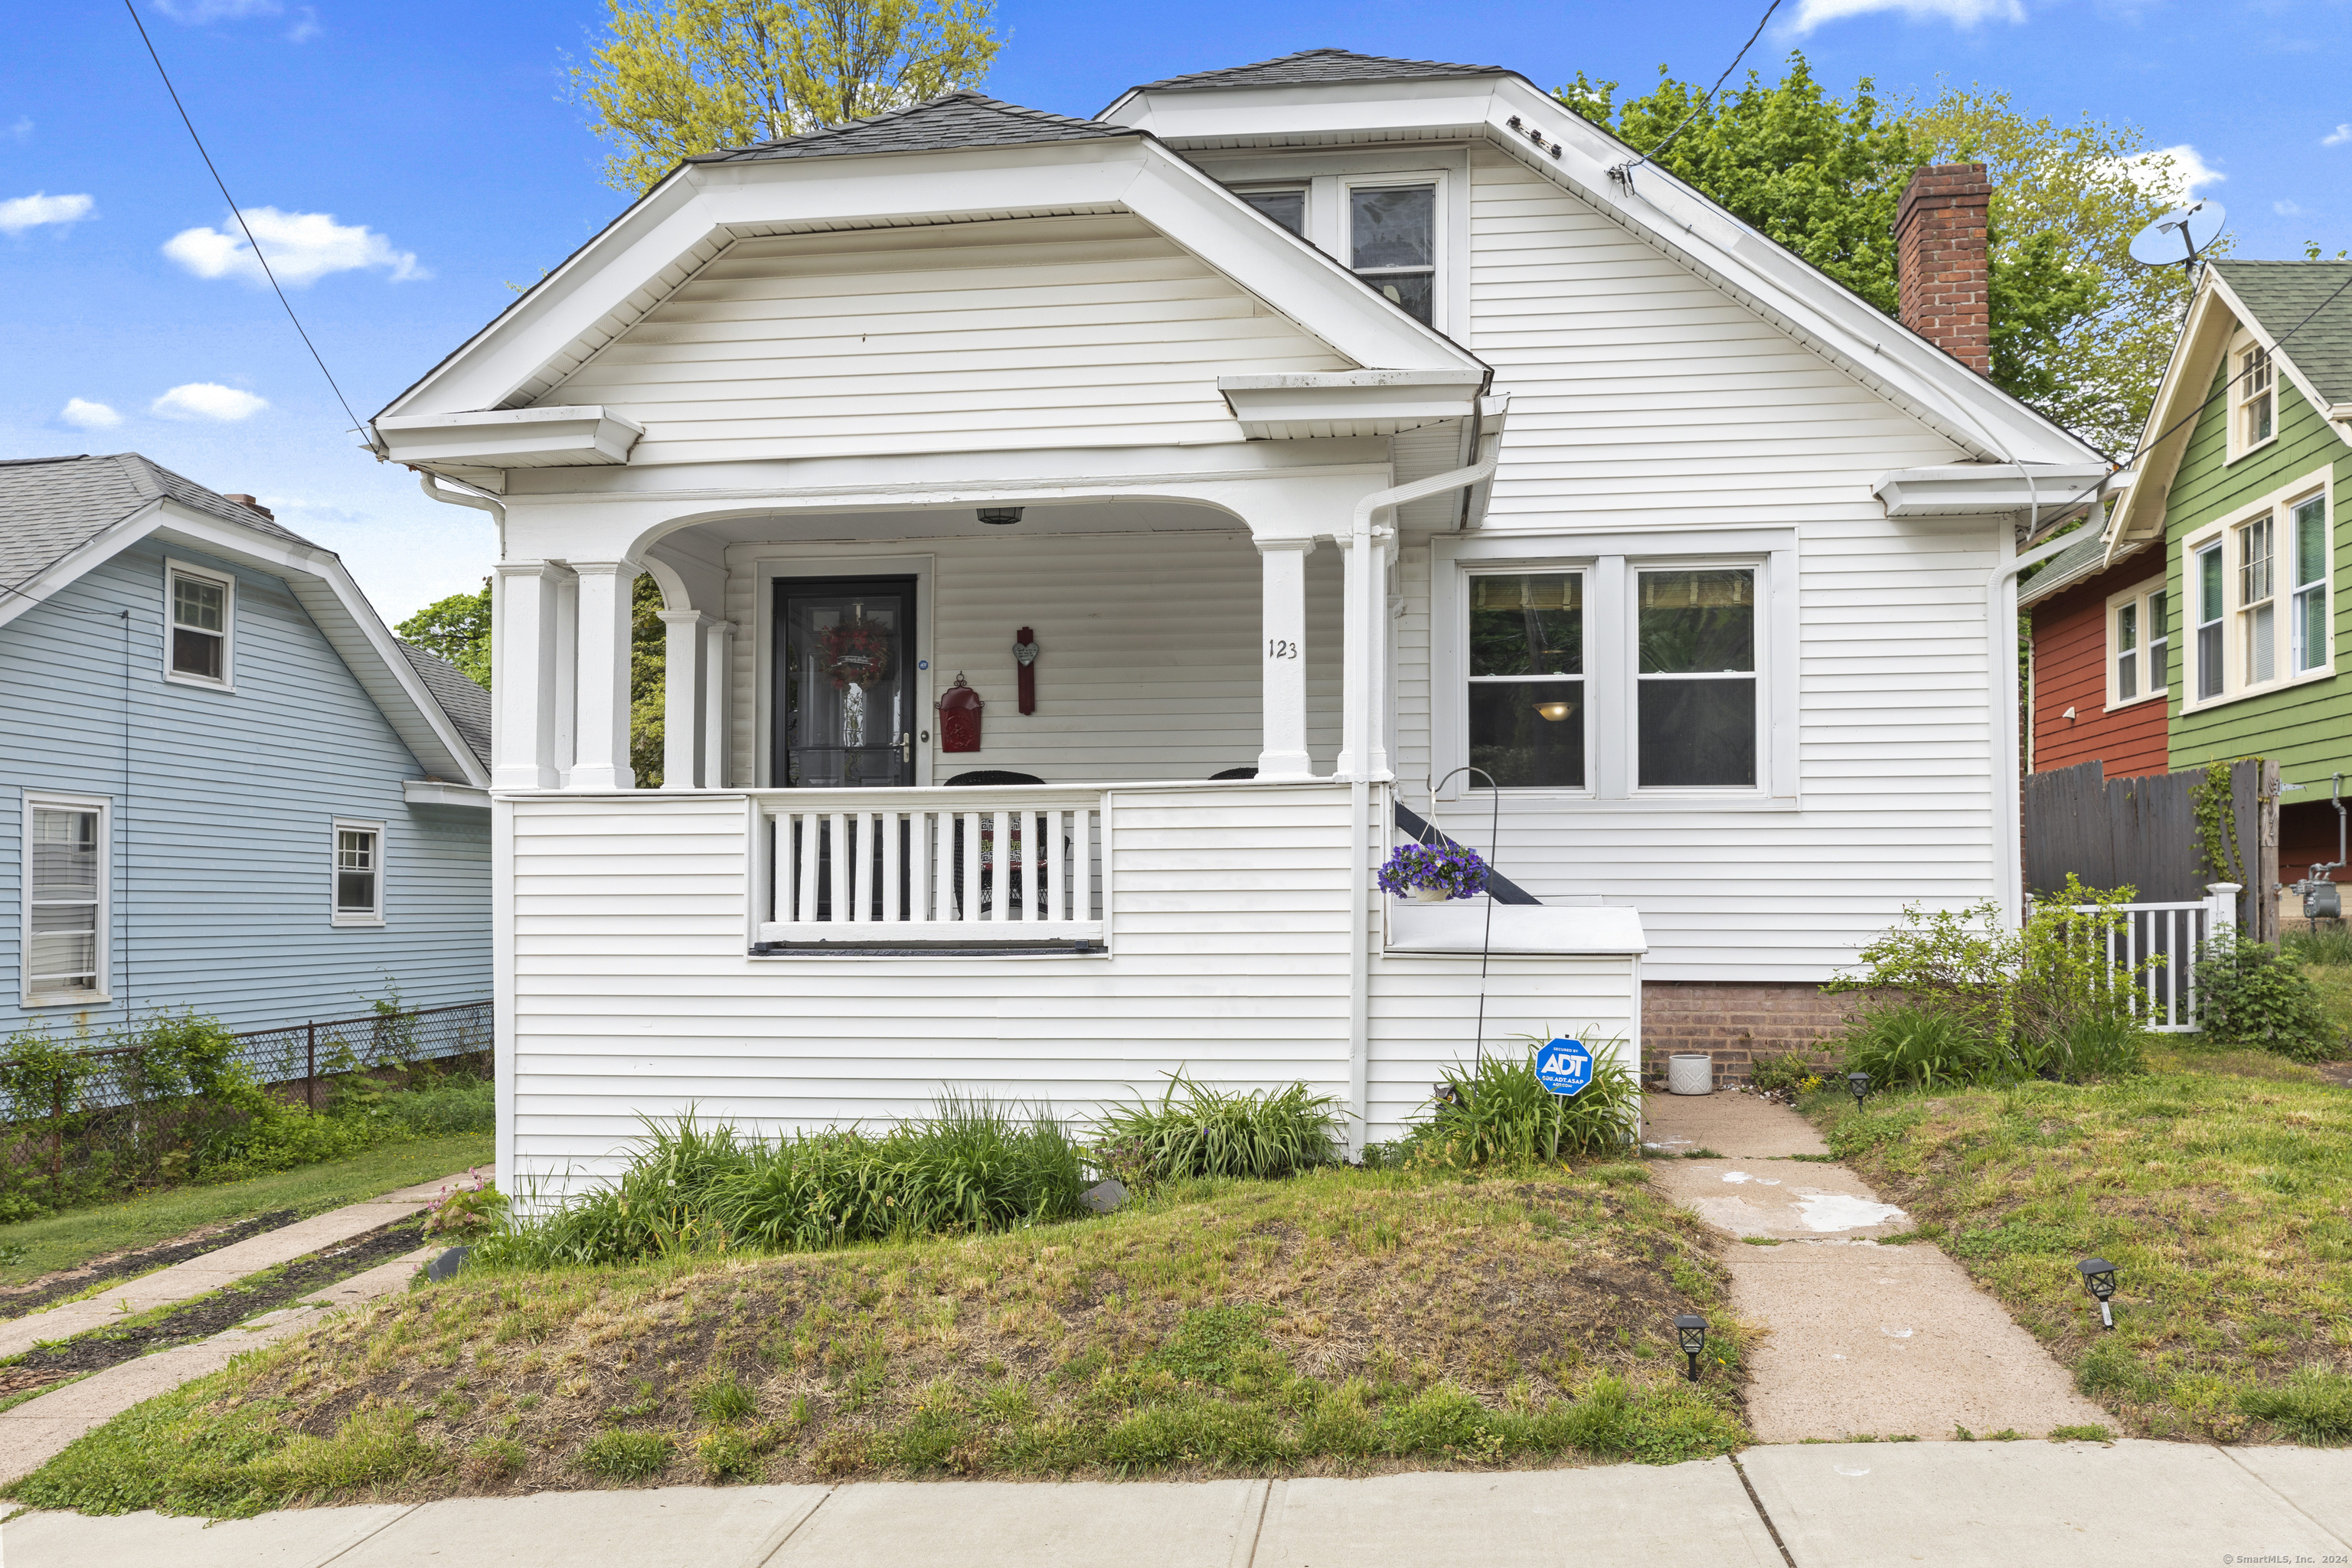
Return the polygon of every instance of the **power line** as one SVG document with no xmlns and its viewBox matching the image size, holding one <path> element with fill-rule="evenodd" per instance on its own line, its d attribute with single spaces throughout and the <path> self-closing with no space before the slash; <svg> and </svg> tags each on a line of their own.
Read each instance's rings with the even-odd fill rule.
<svg viewBox="0 0 2352 1568">
<path fill-rule="evenodd" d="M 1633 171 L 1663 153 L 1705 110 L 1757 41 L 1781 1 L 1770 0 L 1755 30 L 1715 83 L 1700 99 L 1688 116 L 1662 140 L 1638 157 L 1614 166 L 1607 172 L 1631 192 Z"/>
<path fill-rule="evenodd" d="M 278 282 L 262 249 L 201 139 L 131 0 L 124 3 L 174 105 L 200 154 L 289 318 L 357 432 L 366 435 L 367 426 L 352 408 Z"/>
</svg>

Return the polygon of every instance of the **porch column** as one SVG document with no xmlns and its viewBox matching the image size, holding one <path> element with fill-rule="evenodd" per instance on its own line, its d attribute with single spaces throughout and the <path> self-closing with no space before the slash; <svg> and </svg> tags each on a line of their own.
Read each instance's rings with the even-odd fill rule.
<svg viewBox="0 0 2352 1568">
<path fill-rule="evenodd" d="M 575 686 L 578 718 L 568 787 L 582 790 L 625 790 L 635 787 L 635 774 L 628 759 L 630 685 L 629 669 L 632 586 L 640 568 L 627 562 L 572 562 L 578 583 L 578 655 Z"/>
<path fill-rule="evenodd" d="M 499 563 L 493 572 L 493 789 L 541 789 L 556 787 L 560 782 L 557 759 L 560 595 L 567 573 L 560 566 L 544 561 Z"/>
<path fill-rule="evenodd" d="M 1261 539 L 1255 542 L 1262 558 L 1262 689 L 1263 748 L 1256 766 L 1260 780 L 1296 780 L 1313 776 L 1307 744 L 1306 618 L 1305 558 L 1316 546 L 1311 539 Z"/>
<path fill-rule="evenodd" d="M 700 687 L 708 677 L 703 668 L 704 629 L 712 620 L 701 611 L 664 609 L 658 614 L 666 627 L 663 789 L 691 789 L 698 785 L 698 766 L 704 756 L 698 731 L 705 713 Z"/>
<path fill-rule="evenodd" d="M 1367 778 L 1368 737 L 1362 731 L 1369 706 L 1364 700 L 1370 685 L 1374 631 L 1369 612 L 1366 555 L 1377 556 L 1377 551 L 1360 550 L 1343 531 L 1334 539 L 1343 557 L 1342 624 L 1342 738 L 1336 768 L 1338 777 L 1353 780 Z"/>
<path fill-rule="evenodd" d="M 706 617 L 701 632 L 704 647 L 702 666 L 704 679 L 703 763 L 701 775 L 703 787 L 716 789 L 728 787 L 729 691 L 731 676 L 731 645 L 735 628 L 730 621 Z"/>
</svg>

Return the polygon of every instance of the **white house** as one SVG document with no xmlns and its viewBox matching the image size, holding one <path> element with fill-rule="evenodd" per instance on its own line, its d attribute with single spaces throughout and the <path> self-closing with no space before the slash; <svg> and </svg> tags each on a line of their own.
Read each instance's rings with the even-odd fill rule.
<svg viewBox="0 0 2352 1568">
<path fill-rule="evenodd" d="M 494 774 L 502 1173 L 510 1180 L 589 1173 L 648 1115 L 687 1109 L 768 1128 L 915 1112 L 950 1084 L 1081 1109 L 1181 1067 L 1227 1083 L 1326 1085 L 1382 1137 L 1426 1097 L 1434 1068 L 1474 1050 L 1487 940 L 1485 1041 L 1568 1028 L 1640 1045 L 1644 1005 L 1697 1014 L 1736 1047 L 1741 1008 L 1796 1007 L 1906 901 L 2017 898 L 2012 562 L 2033 502 L 2104 470 L 2086 447 L 1504 70 L 1318 52 L 1139 88 L 1088 121 L 958 93 L 901 112 L 686 163 L 373 422 L 379 452 L 499 523 Z M 1499 811 L 1498 868 L 1540 904 L 1399 905 L 1371 884 L 1402 805 L 1428 813 L 1433 787 L 1442 827 L 1484 851 Z M 656 577 L 671 632 L 664 787 L 635 790 L 625 742 L 630 581 Z M 1939 266 L 1914 317 L 1982 346 L 1982 201 L 1920 201 L 1920 233 L 1976 243 L 1977 279 Z"/>
</svg>

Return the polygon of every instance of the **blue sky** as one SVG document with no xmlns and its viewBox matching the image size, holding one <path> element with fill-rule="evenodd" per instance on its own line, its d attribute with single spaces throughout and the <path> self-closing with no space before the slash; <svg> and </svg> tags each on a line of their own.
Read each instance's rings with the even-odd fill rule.
<svg viewBox="0 0 2352 1568">
<path fill-rule="evenodd" d="M 135 448 L 220 490 L 258 493 L 289 525 L 341 553 L 390 620 L 481 579 L 494 554 L 487 518 L 424 500 L 408 474 L 364 453 L 271 294 L 243 275 L 220 201 L 121 6 L 101 3 L 16 10 L 0 89 L 0 458 Z M 409 0 L 394 6 L 261 0 L 143 0 L 149 26 L 221 169 L 276 258 L 307 277 L 289 292 L 355 409 L 368 416 L 512 299 L 503 283 L 534 279 L 625 205 L 600 178 L 602 150 L 568 92 L 566 68 L 593 49 L 605 14 L 602 0 Z M 2299 256 L 2304 240 L 2352 247 L 2352 0 L 2135 4 L 2127 0 L 1786 0 L 1750 60 L 1772 74 L 1800 47 L 1835 91 L 1868 73 L 1886 96 L 1933 95 L 1941 79 L 2007 89 L 2026 110 L 2137 121 L 2159 146 L 2192 148 L 2249 256 Z M 997 19 L 1010 37 L 987 89 L 1043 109 L 1088 115 L 1134 82 L 1318 47 L 1510 66 L 1549 87 L 1577 73 L 1642 84 L 1664 63 L 1680 78 L 1713 79 L 1754 26 L 1761 3 L 1633 5 L 1202 0 L 1157 14 L 1066 0 L 1003 0 Z"/>
</svg>

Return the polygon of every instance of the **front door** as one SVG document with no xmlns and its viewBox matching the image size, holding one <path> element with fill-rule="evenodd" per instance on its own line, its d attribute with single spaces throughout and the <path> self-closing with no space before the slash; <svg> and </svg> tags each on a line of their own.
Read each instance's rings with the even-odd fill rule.
<svg viewBox="0 0 2352 1568">
<path fill-rule="evenodd" d="M 916 579 L 779 579 L 774 585 L 775 646 L 773 783 L 785 787 L 889 787 L 912 785 L 917 686 L 912 678 Z"/>
</svg>

